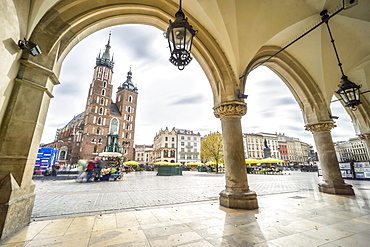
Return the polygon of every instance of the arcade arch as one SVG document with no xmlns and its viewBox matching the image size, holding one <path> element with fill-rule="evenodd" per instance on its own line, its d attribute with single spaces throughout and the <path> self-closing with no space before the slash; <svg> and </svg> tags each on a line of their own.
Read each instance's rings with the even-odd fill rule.
<svg viewBox="0 0 370 247">
<path fill-rule="evenodd" d="M 41 46 L 43 54 L 33 57 L 24 51 L 19 61 L 19 56 L 12 57 L 15 64 L 6 74 L 9 78 L 11 93 L 1 110 L 2 120 L 0 131 L 0 176 L 2 216 L 0 222 L 1 238 L 5 238 L 29 223 L 35 195 L 32 174 L 35 154 L 37 150 L 50 100 L 53 96 L 53 87 L 59 83 L 58 78 L 63 60 L 73 46 L 86 36 L 105 27 L 119 24 L 132 23 L 150 25 L 164 31 L 178 9 L 176 2 L 165 0 L 116 1 L 112 3 L 96 0 L 82 0 L 44 1 L 40 0 L 30 1 L 26 7 L 21 6 L 14 1 L 8 0 L 4 4 L 11 7 L 12 18 L 19 24 L 19 34 L 13 36 L 24 36 Z M 244 91 L 244 84 L 237 74 L 240 67 L 247 63 L 247 72 L 257 63 L 247 61 L 251 57 L 240 58 L 236 55 L 245 49 L 234 49 L 234 42 L 243 43 L 243 38 L 233 40 L 232 35 L 222 40 L 222 34 L 237 32 L 240 25 L 246 26 L 247 20 L 235 22 L 235 29 L 228 29 L 226 25 L 220 31 L 215 28 L 225 24 L 217 18 L 223 15 L 223 11 L 214 16 L 210 14 L 202 23 L 190 14 L 201 16 L 201 12 L 196 10 L 186 14 L 194 28 L 200 32 L 194 40 L 192 52 L 205 72 L 212 88 L 214 104 L 214 115 L 221 119 L 226 169 L 226 189 L 220 193 L 220 204 L 227 207 L 236 208 L 254 209 L 258 207 L 256 194 L 249 189 L 244 163 L 244 157 L 240 119 L 246 113 L 247 107 L 243 100 L 238 98 L 238 94 Z M 327 164 L 328 172 L 324 174 L 325 184 L 321 187 L 322 191 L 337 194 L 350 194 L 351 190 L 337 175 L 337 168 L 332 164 L 335 154 L 331 148 L 323 144 L 331 141 L 330 129 L 335 125 L 328 117 L 329 103 L 322 95 L 322 88 L 317 87 L 310 75 L 293 57 L 286 53 L 266 64 L 286 81 L 303 111 L 306 128 L 313 132 L 316 144 L 322 164 Z M 297 9 L 305 10 L 303 14 L 297 11 L 287 19 L 278 11 L 286 11 L 286 6 L 279 2 L 279 7 L 267 9 L 281 18 L 285 28 L 318 12 L 313 3 L 308 9 L 303 3 L 297 3 Z M 369 105 L 365 103 L 352 116 L 360 131 L 369 131 Z M 244 11 L 235 11 L 235 15 L 246 16 L 255 9 L 245 7 L 246 1 L 225 6 L 223 2 L 217 0 L 218 8 L 228 7 L 227 15 L 231 6 Z M 261 43 L 249 41 L 253 45 L 247 48 L 254 52 L 275 33 L 261 32 Z M 263 47 L 255 57 L 256 61 L 263 59 L 264 55 L 257 55 L 269 51 Z M 275 24 L 267 31 L 278 32 L 285 29 Z M 195 1 L 198 7 L 207 7 L 202 3 Z M 183 6 L 184 10 L 191 7 L 191 2 Z M 273 15 L 267 11 L 261 11 L 262 15 Z M 266 8 L 261 1 L 257 7 Z M 12 52 L 14 48 L 6 48 Z M 17 212 L 10 216 L 9 212 Z M 26 10 L 28 15 L 22 15 Z"/>
</svg>

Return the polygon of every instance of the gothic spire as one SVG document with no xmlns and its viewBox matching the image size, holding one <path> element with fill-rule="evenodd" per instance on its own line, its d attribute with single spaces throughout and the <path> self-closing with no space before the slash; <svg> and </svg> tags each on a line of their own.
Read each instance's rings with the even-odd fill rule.
<svg viewBox="0 0 370 247">
<path fill-rule="evenodd" d="M 128 73 L 127 72 L 127 77 L 126 81 L 122 83 L 123 84 L 118 87 L 118 91 L 120 91 L 124 89 L 126 89 L 133 92 L 137 93 L 138 91 L 137 87 L 133 84 L 132 79 L 132 74 L 131 67 L 130 65 L 130 69 Z"/>
<path fill-rule="evenodd" d="M 102 56 L 100 51 L 99 54 L 97 58 L 96 59 L 96 66 L 104 66 L 109 68 L 112 70 L 113 70 L 114 64 L 113 55 L 111 58 L 110 53 L 110 47 L 111 49 L 110 43 L 111 33 L 109 33 L 108 42 L 105 46 L 105 49 Z"/>
</svg>

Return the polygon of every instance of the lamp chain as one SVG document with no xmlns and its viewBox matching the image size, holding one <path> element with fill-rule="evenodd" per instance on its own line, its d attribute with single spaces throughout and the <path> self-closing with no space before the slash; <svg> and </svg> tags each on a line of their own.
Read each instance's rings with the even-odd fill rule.
<svg viewBox="0 0 370 247">
<path fill-rule="evenodd" d="M 332 35 L 329 25 L 328 21 L 329 20 L 325 21 L 325 23 L 327 27 L 331 40 L 331 42 L 333 46 L 334 51 L 338 62 L 338 65 L 340 69 L 342 76 L 346 76 L 345 75 L 343 71 L 342 64 L 339 57 L 337 49 L 335 45 L 335 42 Z"/>
</svg>

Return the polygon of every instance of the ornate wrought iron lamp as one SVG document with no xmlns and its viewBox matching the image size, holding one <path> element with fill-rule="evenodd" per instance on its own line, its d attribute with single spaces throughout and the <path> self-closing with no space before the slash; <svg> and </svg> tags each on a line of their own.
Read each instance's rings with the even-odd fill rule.
<svg viewBox="0 0 370 247">
<path fill-rule="evenodd" d="M 193 29 L 191 25 L 189 24 L 185 15 L 182 10 L 181 6 L 182 0 L 180 0 L 180 7 L 175 15 L 176 19 L 173 23 L 170 19 L 169 21 L 170 25 L 169 26 L 166 33 L 163 34 L 168 40 L 169 45 L 171 53 L 171 57 L 168 59 L 171 63 L 178 67 L 179 70 L 184 70 L 185 66 L 189 64 L 192 59 L 190 52 L 192 46 L 192 42 L 193 38 L 197 33 L 198 31 Z"/>
<path fill-rule="evenodd" d="M 326 24 L 331 40 L 338 63 L 342 76 L 341 78 L 341 82 L 339 86 L 339 90 L 335 91 L 341 98 L 344 101 L 345 107 L 351 107 L 352 110 L 357 110 L 356 106 L 361 104 L 359 97 L 360 94 L 359 89 L 362 87 L 350 81 L 343 71 L 342 66 L 332 35 L 329 25 L 329 21 L 330 17 L 328 14 L 327 10 L 323 10 L 320 14 L 322 17 L 322 21 Z"/>
</svg>

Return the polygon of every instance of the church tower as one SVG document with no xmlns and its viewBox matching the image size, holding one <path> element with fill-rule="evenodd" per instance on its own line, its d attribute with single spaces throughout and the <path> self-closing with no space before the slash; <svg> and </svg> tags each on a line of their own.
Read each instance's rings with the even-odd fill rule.
<svg viewBox="0 0 370 247">
<path fill-rule="evenodd" d="M 124 159 L 129 160 L 134 160 L 135 156 L 134 155 L 134 139 L 135 131 L 136 111 L 137 103 L 138 91 L 137 87 L 133 84 L 132 79 L 131 67 L 127 75 L 127 80 L 118 87 L 118 91 L 116 93 L 116 104 L 118 108 L 122 115 L 123 121 L 123 130 L 121 136 L 121 145 L 123 150 L 122 152 L 124 155 Z"/>
<path fill-rule="evenodd" d="M 73 118 L 66 126 L 61 129 L 56 142 L 56 147 L 63 151 L 63 159 L 58 158 L 60 162 L 76 163 L 80 158 L 87 159 L 91 159 L 103 152 L 120 152 L 123 156 L 123 161 L 135 160 L 134 147 L 135 126 L 138 89 L 132 82 L 132 76 L 131 67 L 127 75 L 126 81 L 119 85 L 116 95 L 116 102 L 113 102 L 113 91 L 112 78 L 113 74 L 114 60 L 110 53 L 111 52 L 110 39 L 111 35 L 109 34 L 108 42 L 102 55 L 100 52 L 96 59 L 96 65 L 94 68 L 93 78 L 88 93 L 85 110 Z"/>
<path fill-rule="evenodd" d="M 111 34 L 109 34 L 108 42 L 102 55 L 100 52 L 96 59 L 96 65 L 94 69 L 93 79 L 90 85 L 86 106 L 84 120 L 84 145 L 80 148 L 85 149 L 82 153 L 96 155 L 101 152 L 103 152 L 107 142 L 107 136 L 109 133 L 110 119 L 111 121 L 110 113 L 112 102 L 112 90 L 113 88 L 112 81 L 114 62 L 113 56 L 110 55 L 110 38 Z"/>
</svg>

